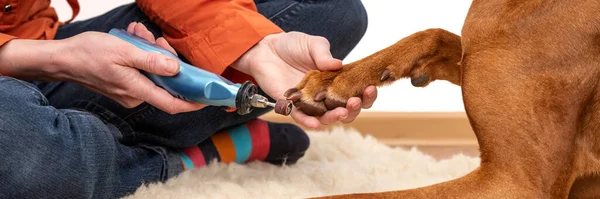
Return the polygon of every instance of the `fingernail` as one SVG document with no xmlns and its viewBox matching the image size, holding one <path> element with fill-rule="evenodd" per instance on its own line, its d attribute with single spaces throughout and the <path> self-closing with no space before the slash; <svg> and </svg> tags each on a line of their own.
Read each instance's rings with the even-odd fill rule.
<svg viewBox="0 0 600 199">
<path fill-rule="evenodd" d="M 358 110 L 360 108 L 360 104 L 356 104 L 351 107 L 355 110 Z"/>
<path fill-rule="evenodd" d="M 348 115 L 343 115 L 339 117 L 339 120 L 343 120 L 347 118 Z"/>
<path fill-rule="evenodd" d="M 166 61 L 165 70 L 165 71 L 170 74 L 174 74 L 178 73 L 178 68 L 179 70 L 178 63 L 178 62 L 170 58 L 166 58 L 165 60 Z"/>
<path fill-rule="evenodd" d="M 375 94 L 375 92 L 368 92 L 367 95 L 368 98 L 373 98 Z"/>
</svg>

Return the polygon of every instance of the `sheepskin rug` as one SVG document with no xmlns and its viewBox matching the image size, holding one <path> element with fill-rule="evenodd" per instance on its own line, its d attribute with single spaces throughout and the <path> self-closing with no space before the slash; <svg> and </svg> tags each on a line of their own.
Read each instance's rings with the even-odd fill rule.
<svg viewBox="0 0 600 199">
<path fill-rule="evenodd" d="M 415 148 L 409 150 L 389 147 L 379 142 L 371 136 L 364 136 L 353 130 L 338 128 L 328 132 L 308 132 L 311 139 L 311 146 L 303 159 L 293 166 L 276 166 L 259 162 L 252 162 L 244 165 L 215 163 L 205 167 L 187 171 L 165 183 L 150 184 L 141 187 L 133 194 L 125 198 L 217 198 L 221 199 L 234 198 L 302 198 L 346 193 L 367 192 L 374 192 L 415 188 L 453 179 L 460 177 L 475 169 L 479 164 L 479 158 L 457 154 L 450 158 L 438 161 Z"/>
</svg>

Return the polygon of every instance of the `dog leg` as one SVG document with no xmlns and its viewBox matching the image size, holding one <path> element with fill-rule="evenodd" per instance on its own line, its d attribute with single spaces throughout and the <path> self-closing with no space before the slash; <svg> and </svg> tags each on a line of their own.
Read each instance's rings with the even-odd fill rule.
<svg viewBox="0 0 600 199">
<path fill-rule="evenodd" d="M 446 80 L 458 85 L 460 84 L 461 41 L 459 36 L 441 29 L 428 29 L 411 35 L 384 49 L 356 62 L 345 65 L 340 71 L 311 71 L 306 76 L 296 87 L 289 90 L 285 95 L 288 99 L 292 100 L 298 109 L 309 115 L 319 116 L 332 109 L 346 106 L 347 99 L 354 97 L 361 97 L 363 89 L 370 85 L 381 86 L 389 84 L 401 78 L 410 78 L 414 86 L 423 87 L 437 79 Z"/>
<path fill-rule="evenodd" d="M 596 88 L 596 93 L 594 98 L 590 99 L 588 105 L 583 109 L 581 119 L 579 123 L 580 129 L 579 134 L 575 141 L 575 143 L 577 152 L 575 156 L 575 166 L 573 170 L 578 173 L 578 177 L 573 184 L 569 194 L 569 198 L 574 199 L 585 199 L 600 198 L 600 116 L 600 86 Z"/>
<path fill-rule="evenodd" d="M 598 175 L 590 175 L 588 176 L 583 176 L 577 179 L 573 185 L 570 191 L 569 198 L 572 199 L 593 199 L 600 198 L 600 176 Z"/>
</svg>

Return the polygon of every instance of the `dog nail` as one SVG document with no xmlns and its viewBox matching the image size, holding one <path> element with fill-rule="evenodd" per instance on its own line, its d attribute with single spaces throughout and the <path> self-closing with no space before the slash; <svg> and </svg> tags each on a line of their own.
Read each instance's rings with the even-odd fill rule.
<svg viewBox="0 0 600 199">
<path fill-rule="evenodd" d="M 296 88 L 290 88 L 292 89 L 288 89 L 284 94 L 283 93 L 284 97 L 288 97 L 289 95 L 298 91 L 298 89 Z"/>
<path fill-rule="evenodd" d="M 299 111 L 301 108 L 300 103 L 302 103 L 298 100 L 296 101 L 292 101 L 293 106 L 297 108 Z"/>
<path fill-rule="evenodd" d="M 381 72 L 380 81 L 384 81 L 388 79 L 390 77 L 391 73 L 388 69 L 385 69 L 382 73 Z"/>
<path fill-rule="evenodd" d="M 323 90 L 319 92 L 315 95 L 314 100 L 314 101 L 319 102 L 323 101 L 326 98 L 327 92 L 326 90 Z"/>
<path fill-rule="evenodd" d="M 287 97 L 287 100 L 295 101 L 299 100 L 302 96 L 303 95 L 299 92 L 294 92 L 296 93 L 293 93 Z"/>
<path fill-rule="evenodd" d="M 303 111 L 306 115 L 313 116 L 321 116 L 323 115 L 328 111 L 321 108 L 306 104 L 297 104 L 300 105 L 296 107 L 301 107 L 302 113 Z"/>
<path fill-rule="evenodd" d="M 328 110 L 332 110 L 338 107 L 346 107 L 346 102 L 342 102 L 335 100 L 329 99 L 331 98 L 326 98 L 325 101 L 325 105 Z"/>
</svg>

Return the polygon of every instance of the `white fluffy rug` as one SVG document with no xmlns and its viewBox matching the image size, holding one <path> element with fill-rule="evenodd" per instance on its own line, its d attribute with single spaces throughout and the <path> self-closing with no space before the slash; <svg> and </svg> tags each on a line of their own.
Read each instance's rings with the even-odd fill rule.
<svg viewBox="0 0 600 199">
<path fill-rule="evenodd" d="M 203 168 L 187 171 L 163 184 L 153 184 L 139 188 L 136 193 L 127 198 L 217 198 L 221 199 L 230 198 L 302 198 L 344 193 L 388 191 L 419 187 L 457 178 L 475 169 L 479 164 L 479 158 L 465 156 L 459 153 L 451 158 L 440 161 L 422 153 L 416 149 L 408 150 L 388 147 L 369 136 L 363 136 L 356 131 L 340 129 L 329 132 L 308 132 L 311 139 L 311 146 L 305 157 L 295 165 L 287 167 L 275 166 L 264 163 L 255 162 L 244 165 L 228 164 L 213 164 Z"/>
</svg>

